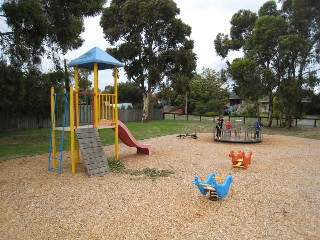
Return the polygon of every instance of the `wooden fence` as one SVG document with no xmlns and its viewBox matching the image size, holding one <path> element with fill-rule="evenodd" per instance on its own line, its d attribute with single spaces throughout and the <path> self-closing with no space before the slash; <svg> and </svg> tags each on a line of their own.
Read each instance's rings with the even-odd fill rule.
<svg viewBox="0 0 320 240">
<path fill-rule="evenodd" d="M 125 110 L 119 110 L 118 112 L 119 116 L 119 120 L 120 120 L 123 122 L 138 122 L 142 120 L 142 109 L 129 109 Z M 163 119 L 163 113 L 164 113 L 163 109 L 153 109 L 149 110 L 149 120 L 158 120 Z"/>
<path fill-rule="evenodd" d="M 50 117 L 46 118 L 38 118 L 34 116 L 20 115 L 15 115 L 3 113 L 0 113 L 0 131 L 9 130 L 31 129 L 38 128 L 51 128 L 51 122 Z M 137 122 L 141 121 L 142 117 L 142 109 L 134 109 L 120 110 L 119 108 L 119 119 L 123 122 Z M 164 113 L 163 109 L 153 109 L 149 111 L 149 120 L 156 120 L 163 119 L 163 113 Z M 80 120 L 84 122 L 86 121 L 90 124 L 92 121 L 91 114 L 84 113 Z M 62 114 L 56 116 L 56 125 L 61 127 L 62 123 Z M 69 113 L 67 113 L 66 124 L 68 127 L 69 123 Z M 89 112 L 92 110 L 88 109 L 87 111 Z"/>
<path fill-rule="evenodd" d="M 43 128 L 47 128 L 51 126 L 51 123 L 50 118 L 38 118 L 34 116 L 21 115 L 2 113 L 0 113 L 0 131 L 6 130 L 19 129 L 24 129 Z"/>
</svg>

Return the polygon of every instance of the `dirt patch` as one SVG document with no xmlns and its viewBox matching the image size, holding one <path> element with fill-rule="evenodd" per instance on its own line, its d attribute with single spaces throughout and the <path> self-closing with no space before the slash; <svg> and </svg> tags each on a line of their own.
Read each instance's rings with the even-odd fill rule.
<svg viewBox="0 0 320 240">
<path fill-rule="evenodd" d="M 140 170 L 147 168 L 156 168 L 160 170 L 171 170 L 175 173 L 161 178 L 135 177 L 128 174 L 109 173 L 101 178 L 89 178 L 82 163 L 78 165 L 76 174 L 71 173 L 69 153 L 65 152 L 63 173 L 47 172 L 47 155 L 14 159 L 0 162 L 0 212 L 0 239 L 220 239 L 318 239 L 320 232 L 319 228 L 320 210 L 320 165 L 319 161 L 320 151 L 320 141 L 293 137 L 265 135 L 262 143 L 248 144 L 235 144 L 216 142 L 212 140 L 212 134 L 198 134 L 198 139 L 187 138 L 180 139 L 173 135 L 146 140 L 152 147 L 152 156 L 136 155 L 136 149 L 120 144 L 120 159 L 127 169 Z M 203 181 L 211 171 L 224 178 L 228 173 L 234 177 L 228 196 L 217 201 L 210 201 L 208 196 L 202 196 L 196 186 L 191 183 L 197 174 Z M 232 168 L 231 160 L 228 156 L 230 150 L 253 151 L 252 162 L 248 169 Z M 103 147 L 108 158 L 114 155 L 114 146 Z"/>
</svg>

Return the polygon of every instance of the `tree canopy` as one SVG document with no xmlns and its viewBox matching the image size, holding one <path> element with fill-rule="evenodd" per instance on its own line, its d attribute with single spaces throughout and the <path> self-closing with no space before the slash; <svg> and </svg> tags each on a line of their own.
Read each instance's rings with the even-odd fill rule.
<svg viewBox="0 0 320 240">
<path fill-rule="evenodd" d="M 0 34 L 0 112 L 4 112 L 12 114 L 22 113 L 31 114 L 35 116 L 50 116 L 50 86 L 56 87 L 56 91 L 63 92 L 64 86 L 68 90 L 69 83 L 67 76 L 67 69 L 64 73 L 60 56 L 70 50 L 75 49 L 81 46 L 83 41 L 81 34 L 84 30 L 84 17 L 94 16 L 100 13 L 106 0 L 68 1 L 44 0 L 21 0 L 17 1 L 12 0 L 2 1 L 0 7 L 0 19 L 1 23 Z M 51 59 L 57 68 L 51 73 L 45 73 L 41 72 L 40 64 L 46 58 Z M 88 84 L 83 88 L 89 88 Z"/>
<path fill-rule="evenodd" d="M 75 49 L 81 46 L 83 42 L 80 34 L 84 31 L 83 20 L 84 17 L 94 16 L 100 13 L 106 0 L 69 1 L 65 1 L 47 0 L 43 1 L 37 0 L 35 1 L 21 0 L 19 1 L 5 1 L 2 5 L 0 9 L 5 20 L 9 30 L 4 32 L 0 31 L 0 50 L 9 60 L 11 65 L 20 66 L 27 65 L 27 66 L 40 64 L 43 56 L 56 60 L 59 58 L 59 53 L 66 53 L 67 50 Z"/>
<path fill-rule="evenodd" d="M 224 113 L 224 107 L 228 101 L 229 95 L 228 90 L 224 87 L 225 81 L 221 78 L 219 74 L 212 69 L 204 68 L 201 74 L 196 74 L 190 83 L 190 92 L 188 95 L 189 102 L 188 106 L 189 110 L 193 111 L 199 114 L 203 114 L 207 112 L 211 112 L 215 114 L 220 114 Z"/>
<path fill-rule="evenodd" d="M 119 82 L 118 87 L 118 102 L 121 103 L 132 103 L 135 108 L 141 107 L 142 103 L 142 94 L 140 93 L 141 89 L 134 83 L 136 82 L 123 82 L 125 83 Z M 104 93 L 113 93 L 114 91 L 114 86 L 109 85 L 105 87 Z"/>
<path fill-rule="evenodd" d="M 142 89 L 144 105 L 143 111 L 145 120 L 148 120 L 148 110 L 150 94 L 165 80 L 173 83 L 177 78 L 181 79 L 181 75 L 191 77 L 196 65 L 196 58 L 193 52 L 193 42 L 190 38 L 191 28 L 176 17 L 180 11 L 176 4 L 171 0 L 113 0 L 108 8 L 104 9 L 100 23 L 102 27 L 107 41 L 116 47 L 109 50 L 115 57 L 125 63 L 125 70 L 129 80 L 133 80 Z"/>
<path fill-rule="evenodd" d="M 257 101 L 265 95 L 269 96 L 269 126 L 272 122 L 272 117 L 273 97 L 277 95 L 282 114 L 285 116 L 286 125 L 291 127 L 291 119 L 294 114 L 298 114 L 297 110 L 301 104 L 302 98 L 307 96 L 315 86 L 319 84 L 319 76 L 316 75 L 315 66 L 320 63 L 319 52 L 319 26 L 320 2 L 311 0 L 304 1 L 298 0 L 283 0 L 282 7 L 279 11 L 275 1 L 268 1 L 260 8 L 257 15 L 246 10 L 241 10 L 234 14 L 231 21 L 230 36 L 220 33 L 216 36 L 215 43 L 216 52 L 224 59 L 230 51 L 242 49 L 244 57 L 235 59 L 229 66 L 229 71 L 235 83 L 235 90 L 251 100 Z M 258 91 L 251 91 L 254 89 Z"/>
</svg>

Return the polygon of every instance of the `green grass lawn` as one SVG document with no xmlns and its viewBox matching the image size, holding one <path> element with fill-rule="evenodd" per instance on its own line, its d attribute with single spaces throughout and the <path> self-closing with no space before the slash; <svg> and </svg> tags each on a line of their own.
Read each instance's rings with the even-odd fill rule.
<svg viewBox="0 0 320 240">
<path fill-rule="evenodd" d="M 4 131 L 0 132 L 0 160 L 11 158 L 19 157 L 23 156 L 40 154 L 48 152 L 49 146 L 49 137 L 50 129 L 37 129 L 33 130 L 29 130 L 9 131 Z"/>
<path fill-rule="evenodd" d="M 6 131 L 0 132 L 0 160 L 10 159 L 13 158 L 47 153 L 49 149 L 50 135 L 50 129 L 36 129 L 32 130 Z M 185 133 L 212 133 L 214 129 L 214 123 L 211 121 L 202 121 L 196 120 L 192 121 L 180 120 L 159 120 L 155 121 L 151 121 L 147 123 L 135 122 L 128 122 L 126 125 L 136 139 L 146 139 L 166 135 Z M 290 129 L 282 129 L 278 127 L 274 127 L 270 128 L 263 128 L 263 134 L 275 134 L 291 136 L 295 136 L 320 140 L 320 127 L 294 127 Z M 106 145 L 114 143 L 114 133 L 112 129 L 100 129 L 99 131 L 102 143 Z M 64 150 L 70 150 L 70 132 L 65 132 Z M 61 131 L 57 131 L 57 137 L 61 136 Z M 57 140 L 57 145 L 60 143 Z"/>
</svg>

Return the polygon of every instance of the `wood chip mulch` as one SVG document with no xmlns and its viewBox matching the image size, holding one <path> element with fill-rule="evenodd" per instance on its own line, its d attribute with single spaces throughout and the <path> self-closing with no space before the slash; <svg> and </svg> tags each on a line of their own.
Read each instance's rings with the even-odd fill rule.
<svg viewBox="0 0 320 240">
<path fill-rule="evenodd" d="M 293 137 L 265 135 L 262 143 L 248 144 L 238 144 L 214 142 L 212 133 L 199 133 L 197 139 L 187 138 L 181 139 L 173 135 L 149 139 L 141 141 L 152 145 L 152 156 L 137 155 L 136 150 L 120 143 L 120 159 L 127 169 L 138 170 L 149 168 L 175 171 L 167 177 L 150 178 L 144 175 L 133 176 L 127 173 L 109 173 L 102 177 L 88 177 L 82 162 L 78 165 L 76 174 L 71 173 L 69 151 L 65 151 L 63 171 L 61 175 L 47 171 L 47 155 L 19 158 L 0 162 L 0 240 L 49 239 L 227 239 L 320 239 L 320 141 Z M 203 180 L 213 171 L 217 176 L 224 177 L 230 173 L 234 178 L 227 198 L 212 201 L 206 196 L 201 195 L 196 186 L 192 184 L 195 174 Z M 247 169 L 234 168 L 228 155 L 231 150 L 253 151 L 252 162 Z M 108 158 L 114 156 L 114 146 L 105 146 L 104 150 Z"/>
</svg>

